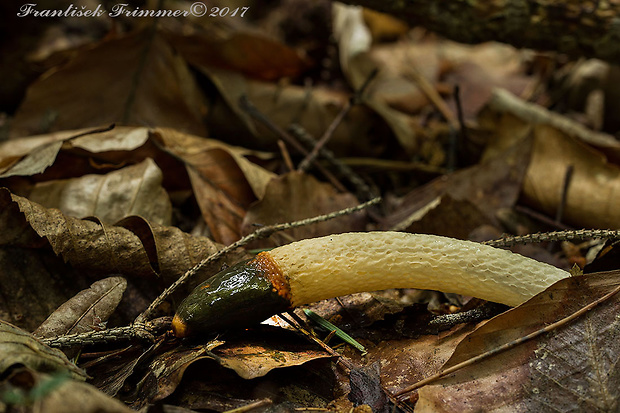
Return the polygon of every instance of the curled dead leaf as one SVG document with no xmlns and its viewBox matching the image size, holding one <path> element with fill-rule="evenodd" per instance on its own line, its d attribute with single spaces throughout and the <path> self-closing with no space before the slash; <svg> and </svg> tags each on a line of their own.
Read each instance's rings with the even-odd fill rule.
<svg viewBox="0 0 620 413">
<path fill-rule="evenodd" d="M 174 227 L 158 226 L 136 216 L 126 218 L 113 226 L 98 221 L 84 220 L 66 216 L 56 209 L 47 209 L 36 203 L 10 193 L 6 188 L 0 188 L 0 224 L 5 230 L 0 233 L 0 245 L 27 247 L 39 247 L 48 242 L 55 254 L 61 257 L 75 268 L 89 271 L 94 274 L 104 274 L 117 273 L 145 277 L 161 276 L 165 282 L 171 282 L 187 270 L 219 249 L 218 245 L 203 237 L 194 237 Z M 208 269 L 204 269 L 205 275 L 217 272 L 221 265 L 220 261 Z"/>
<path fill-rule="evenodd" d="M 555 217 L 564 195 L 566 198 L 562 221 L 577 227 L 594 228 L 616 228 L 620 226 L 620 210 L 614 206 L 620 202 L 620 168 L 608 162 L 605 155 L 577 138 L 588 134 L 590 142 L 598 142 L 597 145 L 607 144 L 611 137 L 605 134 L 590 132 L 583 125 L 576 131 L 566 127 L 575 123 L 557 114 L 552 114 L 542 109 L 536 110 L 529 105 L 514 104 L 518 106 L 511 110 L 501 105 L 502 112 L 487 112 L 480 121 L 490 126 L 495 136 L 485 154 L 486 159 L 512 145 L 521 145 L 533 138 L 533 144 L 530 161 L 523 182 L 522 197 L 531 206 L 546 213 L 550 216 Z M 568 169 L 572 168 L 571 178 L 564 192 L 565 181 Z M 507 102 L 512 102 L 517 99 L 513 97 Z"/>
</svg>

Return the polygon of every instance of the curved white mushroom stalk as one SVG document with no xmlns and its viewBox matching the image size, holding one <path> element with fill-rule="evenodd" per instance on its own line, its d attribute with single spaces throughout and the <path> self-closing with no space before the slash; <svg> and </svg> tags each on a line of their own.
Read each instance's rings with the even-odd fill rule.
<svg viewBox="0 0 620 413">
<path fill-rule="evenodd" d="M 261 321 L 269 316 L 293 307 L 325 299 L 358 292 L 398 288 L 413 288 L 435 290 L 472 296 L 513 306 L 519 305 L 560 279 L 570 276 L 568 272 L 509 251 L 472 242 L 437 236 L 394 232 L 368 232 L 364 233 L 348 233 L 304 240 L 261 253 L 254 259 L 229 268 L 197 287 L 179 307 L 173 322 L 173 329 L 178 337 Z"/>
</svg>

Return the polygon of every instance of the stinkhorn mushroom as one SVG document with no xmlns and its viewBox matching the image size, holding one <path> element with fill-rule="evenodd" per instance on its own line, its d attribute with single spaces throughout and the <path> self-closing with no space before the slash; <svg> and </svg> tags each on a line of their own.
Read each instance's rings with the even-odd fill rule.
<svg viewBox="0 0 620 413">
<path fill-rule="evenodd" d="M 295 307 L 325 299 L 360 292 L 397 288 L 411 288 L 426 289 L 472 296 L 512 306 L 519 305 L 557 281 L 570 276 L 568 272 L 509 251 L 473 242 L 438 236 L 395 232 L 369 232 L 365 233 L 347 233 L 299 241 L 260 253 L 253 259 L 228 268 L 198 286 L 179 306 L 172 322 L 174 334 L 180 338 L 236 326 L 246 326 Z"/>
</svg>

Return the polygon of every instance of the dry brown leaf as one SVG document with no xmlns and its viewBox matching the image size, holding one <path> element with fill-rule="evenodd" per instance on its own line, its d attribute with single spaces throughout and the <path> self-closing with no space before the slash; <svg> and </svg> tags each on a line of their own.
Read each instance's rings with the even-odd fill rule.
<svg viewBox="0 0 620 413">
<path fill-rule="evenodd" d="M 267 225 L 294 221 L 332 212 L 359 204 L 356 199 L 351 193 L 339 194 L 331 185 L 320 182 L 310 175 L 298 172 L 291 172 L 273 179 L 267 186 L 264 197 L 250 208 L 244 220 L 244 232 L 248 233 L 254 231 L 254 225 Z M 336 233 L 355 231 L 360 231 L 364 229 L 365 223 L 364 215 L 358 213 L 323 222 L 310 226 L 302 227 L 276 234 L 272 238 L 284 243 L 294 240 L 316 237 Z"/>
<path fill-rule="evenodd" d="M 105 324 L 120 302 L 127 285 L 126 279 L 120 277 L 109 277 L 93 283 L 89 289 L 82 291 L 63 304 L 53 313 L 32 333 L 36 336 L 45 338 L 68 334 L 74 334 L 103 329 Z"/>
<path fill-rule="evenodd" d="M 206 257 L 217 251 L 218 246 L 208 239 L 201 237 L 193 237 L 174 227 L 156 226 L 139 217 L 130 217 L 113 226 L 98 222 L 77 219 L 63 215 L 59 210 L 45 208 L 24 198 L 11 194 L 6 188 L 0 188 L 0 226 L 5 229 L 0 234 L 0 245 L 18 247 L 37 247 L 49 243 L 55 253 L 76 268 L 89 271 L 94 274 L 103 274 L 116 273 L 144 277 L 152 277 L 158 274 L 166 282 L 170 282 Z M 204 271 L 204 275 L 217 272 L 221 263 Z"/>
<path fill-rule="evenodd" d="M 450 41 L 442 41 L 439 52 L 442 58 L 442 65 L 448 69 L 442 76 L 444 82 L 453 85 L 458 85 L 460 90 L 459 95 L 465 120 L 475 119 L 479 112 L 492 97 L 493 92 L 498 88 L 502 88 L 514 94 L 519 95 L 523 93 L 536 81 L 535 77 L 527 74 L 524 62 L 528 59 L 529 51 L 519 50 L 509 45 L 493 42 L 489 42 L 477 45 L 465 45 Z M 456 114 L 455 99 L 450 99 L 450 104 Z"/>
<path fill-rule="evenodd" d="M 276 125 L 285 130 L 293 123 L 299 124 L 309 133 L 317 139 L 322 135 L 338 114 L 349 98 L 348 94 L 319 87 L 310 89 L 294 85 L 281 85 L 245 79 L 237 73 L 211 68 L 202 70 L 218 89 L 223 101 L 213 107 L 209 115 L 209 124 L 214 136 L 227 136 L 227 141 L 233 143 L 255 148 L 276 150 L 276 140 L 281 139 L 249 116 L 239 105 L 240 98 L 244 96 Z M 371 155 L 379 153 L 385 145 L 389 131 L 368 108 L 358 105 L 352 109 L 335 131 L 328 146 L 332 150 L 338 154 L 359 155 Z"/>
<path fill-rule="evenodd" d="M 86 133 L 68 141 L 65 146 L 69 148 L 76 148 L 83 149 L 91 153 L 101 153 L 121 151 L 131 151 L 136 150 L 146 144 L 149 137 L 150 128 L 144 127 L 135 127 L 117 126 L 108 131 L 97 133 Z"/>
<path fill-rule="evenodd" d="M 564 134 L 577 139 L 596 148 L 601 151 L 612 160 L 616 161 L 620 160 L 620 142 L 613 136 L 606 133 L 593 130 L 574 120 L 558 113 L 553 112 L 541 106 L 524 101 L 505 90 L 501 89 L 494 89 L 492 98 L 489 102 L 488 108 L 492 111 L 499 114 L 508 113 L 520 119 L 521 121 L 520 129 L 523 129 L 523 124 L 531 126 L 538 125 L 546 125 L 554 128 Z M 490 116 L 482 116 L 483 121 Z"/>
<path fill-rule="evenodd" d="M 240 376 L 245 379 L 252 379 L 263 376 L 275 369 L 297 366 L 313 360 L 332 357 L 331 355 L 309 343 L 301 343 L 295 339 L 291 339 L 291 334 L 287 331 L 281 330 L 272 332 L 262 338 L 250 338 L 226 344 L 215 349 L 214 353 L 219 364 L 225 367 L 232 369 Z"/>
<path fill-rule="evenodd" d="M 364 367 L 350 369 L 349 378 L 351 390 L 347 398 L 352 402 L 354 406 L 367 407 L 374 413 L 390 413 L 393 409 L 388 398 L 383 390 L 380 375 L 380 362 L 375 362 Z"/>
<path fill-rule="evenodd" d="M 218 35 L 214 33 L 203 33 L 191 35 L 178 35 L 168 32 L 164 35 L 170 42 L 191 65 L 201 68 L 215 66 L 223 69 L 235 71 L 249 77 L 264 80 L 275 80 L 285 77 L 294 77 L 298 75 L 306 68 L 307 64 L 296 51 L 277 41 L 270 39 L 259 33 L 242 32 L 238 31 L 224 35 Z"/>
<path fill-rule="evenodd" d="M 25 99 L 16 114 L 12 124 L 11 137 L 28 136 L 52 131 L 76 129 L 87 127 L 97 127 L 114 123 L 175 127 L 181 130 L 202 135 L 206 133 L 201 119 L 205 110 L 203 98 L 185 63 L 158 34 L 153 35 L 148 31 L 131 34 L 77 50 L 72 58 L 63 66 L 50 70 L 30 86 Z"/>
<path fill-rule="evenodd" d="M 237 408 L 248 409 L 248 406 L 260 411 L 254 403 L 266 399 L 272 400 L 272 405 L 283 405 L 285 411 L 290 410 L 292 406 L 325 410 L 333 396 L 334 375 L 328 359 L 323 358 L 298 366 L 273 371 L 265 376 L 249 380 L 242 379 L 232 370 L 220 366 L 213 360 L 202 360 L 191 365 L 184 375 L 181 385 L 163 402 L 169 405 L 181 406 L 194 411 L 211 411 L 222 412 Z M 153 380 L 144 381 L 149 384 L 144 393 L 153 388 Z"/>
<path fill-rule="evenodd" d="M 157 356 L 150 362 L 149 367 L 146 371 L 145 376 L 140 382 L 140 392 L 137 400 L 133 401 L 132 406 L 134 409 L 138 409 L 147 404 L 165 398 L 175 391 L 188 367 L 195 362 L 200 360 L 213 358 L 212 350 L 225 343 L 216 339 L 204 344 L 189 347 L 181 346 Z"/>
<path fill-rule="evenodd" d="M 0 143 L 0 179 L 12 176 L 30 176 L 44 172 L 47 168 L 56 162 L 61 150 L 69 150 L 75 148 L 83 149 L 91 153 L 96 153 L 116 151 L 131 151 L 137 149 L 146 143 L 148 139 L 148 128 L 124 127 L 118 127 L 102 132 L 88 128 L 79 130 L 61 131 L 43 135 L 10 139 Z"/>
<path fill-rule="evenodd" d="M 508 411 L 543 411 L 552 406 L 561 412 L 576 409 L 583 411 L 615 411 L 619 404 L 617 388 L 620 384 L 620 375 L 617 368 L 618 336 L 620 329 L 617 315 L 620 308 L 620 297 L 615 295 L 569 324 L 494 356 L 459 370 L 449 376 L 419 390 L 419 401 L 415 411 Z M 571 314 L 620 286 L 618 271 L 569 278 L 560 281 L 522 305 L 492 319 L 465 338 L 445 365 L 444 369 L 540 329 Z"/>
<path fill-rule="evenodd" d="M 110 396 L 117 396 L 122 390 L 126 382 L 136 370 L 136 366 L 142 365 L 147 358 L 153 356 L 150 351 L 145 352 L 143 346 L 129 346 L 119 350 L 104 354 L 96 359 L 88 362 L 86 369 L 88 374 L 92 377 L 89 382 L 105 393 Z M 134 387 L 130 385 L 126 387 Z"/>
<path fill-rule="evenodd" d="M 469 237 L 471 231 L 483 224 L 498 224 L 496 216 L 498 210 L 514 206 L 518 198 L 530 154 L 530 147 L 526 139 L 511 147 L 505 149 L 487 161 L 438 178 L 406 195 L 397 210 L 387 215 L 380 227 L 385 230 L 406 230 L 410 232 L 431 233 L 465 239 Z"/>
<path fill-rule="evenodd" d="M 36 184 L 27 196 L 31 201 L 36 202 L 48 208 L 58 208 L 66 215 L 82 218 L 90 216 L 95 216 L 103 222 L 112 224 L 129 215 L 138 215 L 151 222 L 161 225 L 169 225 L 171 220 L 172 208 L 168 194 L 161 185 L 162 179 L 162 173 L 152 159 L 147 158 L 143 162 L 114 171 L 104 175 L 85 175 L 74 179 L 49 181 Z"/>
<path fill-rule="evenodd" d="M 607 162 L 602 154 L 548 126 L 536 126 L 533 131 L 535 141 L 529 168 L 524 180 L 523 195 L 527 203 L 554 217 L 562 198 L 562 192 L 567 168 L 573 167 L 572 177 L 567 192 L 563 220 L 577 227 L 598 228 L 616 228 L 620 226 L 620 211 L 615 207 L 620 201 L 620 168 Z"/>
<path fill-rule="evenodd" d="M 76 137 L 72 135 L 54 136 L 47 139 L 67 139 L 52 143 L 62 146 L 62 151 L 50 154 L 42 170 L 59 157 L 71 163 L 71 169 L 56 161 L 47 173 L 53 177 L 64 174 L 74 174 L 95 169 L 92 163 L 97 162 L 109 169 L 123 162 L 143 162 L 122 170 L 111 172 L 107 175 L 86 176 L 62 183 L 44 182 L 34 189 L 18 188 L 21 195 L 32 196 L 48 206 L 60 207 L 64 212 L 81 217 L 96 216 L 104 222 L 109 223 L 131 214 L 143 216 L 150 224 L 167 224 L 170 220 L 170 207 L 167 194 L 159 185 L 161 174 L 157 166 L 162 166 L 166 188 L 187 188 L 191 180 L 196 198 L 212 233 L 213 238 L 227 244 L 239 239 L 241 222 L 249 205 L 264 194 L 266 183 L 275 175 L 248 160 L 246 156 L 266 157 L 264 153 L 233 147 L 218 141 L 185 134 L 175 130 L 162 128 L 156 129 L 121 127 L 111 131 Z M 33 170 L 20 167 L 28 155 L 8 170 L 12 175 L 18 168 L 25 173 Z M 151 157 L 158 163 L 148 160 L 144 157 Z M 105 188 L 109 188 L 111 193 L 105 194 Z M 49 200 L 57 194 L 59 199 Z M 23 150 L 14 155 L 24 155 Z M 31 138 L 13 140 L 19 142 Z M 36 151 L 27 145 L 22 145 L 26 148 Z"/>
<path fill-rule="evenodd" d="M 30 334 L 4 321 L 0 320 L 0 374 L 4 375 L 9 372 L 12 367 L 19 366 L 25 366 L 33 370 L 48 373 L 65 373 L 75 379 L 84 380 L 88 377 L 85 372 L 70 361 L 67 358 L 60 350 L 51 348 L 43 344 Z"/>
<path fill-rule="evenodd" d="M 185 163 L 198 204 L 207 223 L 213 239 L 224 244 L 229 244 L 240 238 L 241 223 L 250 204 L 263 195 L 268 181 L 276 175 L 247 160 L 244 155 L 252 154 L 251 151 L 233 147 L 217 141 L 184 134 L 168 129 L 158 129 L 153 133 L 160 145 Z"/>
<path fill-rule="evenodd" d="M 57 141 L 55 142 L 45 143 L 36 147 L 29 151 L 25 156 L 21 157 L 10 158 L 4 157 L 3 161 L 7 161 L 5 170 L 0 177 L 4 178 L 17 175 L 17 176 L 32 175 L 43 172 L 46 169 L 55 161 L 56 157 L 62 146 L 62 141 Z M 5 146 L 10 146 L 5 143 Z"/>
<path fill-rule="evenodd" d="M 505 113 L 492 120 L 488 117 L 482 120 L 492 127 L 496 137 L 489 147 L 485 156 L 490 156 L 508 145 L 519 145 L 528 135 L 534 141 L 529 165 L 523 182 L 522 196 L 527 203 L 551 216 L 555 217 L 562 198 L 565 178 L 569 167 L 573 168 L 572 177 L 566 192 L 566 201 L 562 221 L 577 227 L 600 228 L 616 228 L 620 226 L 620 210 L 614 206 L 620 202 L 620 168 L 608 162 L 603 154 L 541 120 L 535 123 L 523 120 L 513 114 Z"/>
<path fill-rule="evenodd" d="M 35 245 L 31 244 L 30 248 L 9 247 L 4 244 L 0 249 L 0 282 L 2 293 L 0 297 L 0 319 L 10 322 L 29 331 L 34 330 L 51 313 L 80 289 L 88 287 L 88 281 L 84 279 L 83 274 L 73 269 L 50 251 L 46 249 L 34 249 Z"/>
<path fill-rule="evenodd" d="M 438 335 L 431 335 L 419 337 L 412 339 L 390 340 L 383 340 L 373 347 L 369 347 L 365 362 L 369 364 L 380 361 L 382 381 L 384 388 L 394 393 L 410 384 L 422 379 L 438 370 L 443 363 L 449 359 L 455 348 L 462 339 L 473 330 L 473 326 L 468 325 L 456 327 L 451 331 Z"/>
<path fill-rule="evenodd" d="M 181 346 L 155 357 L 151 363 L 144 378 L 139 381 L 144 384 L 139 393 L 139 399 L 132 404 L 132 408 L 139 408 L 146 403 L 151 403 L 168 396 L 176 390 L 187 368 L 194 363 L 206 359 L 213 359 L 222 366 L 233 370 L 241 377 L 245 379 L 254 379 L 262 376 L 275 369 L 298 366 L 309 361 L 332 357 L 325 352 L 317 349 L 315 345 L 302 341 L 293 333 L 279 329 L 264 327 L 253 332 L 248 330 L 239 338 L 233 342 L 227 343 L 216 339 L 198 346 Z M 252 382 L 247 382 L 249 387 Z"/>
</svg>

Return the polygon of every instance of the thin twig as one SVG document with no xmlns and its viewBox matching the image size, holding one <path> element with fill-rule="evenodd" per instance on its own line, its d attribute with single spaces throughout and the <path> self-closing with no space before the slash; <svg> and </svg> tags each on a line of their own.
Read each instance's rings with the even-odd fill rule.
<svg viewBox="0 0 620 413">
<path fill-rule="evenodd" d="M 283 159 L 286 166 L 289 172 L 295 170 L 294 164 L 293 163 L 289 152 L 284 141 L 280 139 L 277 142 L 278 145 Z"/>
<path fill-rule="evenodd" d="M 381 198 L 374 198 L 374 199 L 354 207 L 348 208 L 331 213 L 288 223 L 271 225 L 262 227 L 250 234 L 227 246 L 203 260 L 190 269 L 165 290 L 151 304 L 136 320 L 136 322 L 143 322 L 148 319 L 159 305 L 172 294 L 175 290 L 198 272 L 203 267 L 217 260 L 229 252 L 246 244 L 257 239 L 269 237 L 276 232 L 308 225 L 329 220 L 338 217 L 356 212 L 379 202 Z"/>
<path fill-rule="evenodd" d="M 244 94 L 239 100 L 239 107 L 256 120 L 260 121 L 265 126 L 275 134 L 279 136 L 296 150 L 305 155 L 309 153 L 297 140 L 285 131 L 275 124 L 265 115 L 255 107 Z M 317 168 L 332 184 L 337 189 L 342 192 L 346 192 L 346 188 L 325 168 L 318 162 L 314 161 L 314 164 Z"/>
<path fill-rule="evenodd" d="M 274 403 L 271 399 L 262 399 L 257 401 L 234 409 L 228 410 L 224 413 L 244 413 L 262 407 L 268 406 Z"/>
<path fill-rule="evenodd" d="M 439 94 L 433 85 L 428 81 L 426 77 L 421 74 L 419 70 L 416 69 L 414 64 L 412 64 L 409 71 L 407 72 L 406 77 L 414 81 L 426 96 L 447 121 L 454 130 L 458 130 L 459 124 L 451 110 Z"/>
<path fill-rule="evenodd" d="M 462 107 L 462 103 L 460 89 L 459 85 L 455 85 L 454 90 L 454 97 L 456 105 L 457 117 L 458 123 L 460 126 L 460 131 L 461 137 L 463 142 L 468 142 L 469 140 L 465 123 L 464 116 L 464 112 Z"/>
<path fill-rule="evenodd" d="M 330 149 L 324 147 L 320 149 L 320 156 L 332 165 L 340 175 L 344 176 L 356 189 L 356 193 L 360 198 L 365 200 L 373 198 L 377 196 L 363 178 L 358 175 L 353 169 L 341 162 Z M 291 124 L 288 129 L 288 131 L 304 144 L 310 147 L 316 147 L 317 143 L 315 138 L 308 133 L 300 124 Z"/>
<path fill-rule="evenodd" d="M 574 169 L 574 165 L 568 165 L 565 172 L 563 184 L 561 194 L 561 198 L 556 213 L 555 221 L 559 224 L 561 223 L 563 218 L 568 196 L 568 192 L 572 179 Z"/>
<path fill-rule="evenodd" d="M 458 370 L 476 363 L 507 350 L 515 347 L 523 343 L 563 326 L 579 317 L 620 292 L 620 285 L 614 289 L 614 290 L 589 304 L 572 314 L 560 320 L 545 327 L 520 338 L 512 341 L 455 365 L 427 378 L 420 381 L 398 392 L 393 395 L 400 398 L 403 395 L 442 378 Z"/>
<path fill-rule="evenodd" d="M 347 102 L 340 112 L 325 131 L 323 135 L 316 144 L 312 150 L 301 162 L 298 167 L 298 171 L 307 171 L 311 164 L 316 158 L 320 152 L 320 151 L 333 136 L 336 129 L 342 122 L 346 115 L 349 113 L 353 106 L 357 104 L 361 101 L 363 94 L 368 86 L 378 73 L 378 69 L 374 69 L 369 75 L 363 84 Z"/>
<path fill-rule="evenodd" d="M 103 330 L 72 334 L 46 338 L 40 338 L 41 341 L 51 347 L 66 347 L 92 345 L 106 343 L 111 343 L 136 339 L 144 340 L 154 342 L 155 336 L 163 329 L 169 328 L 170 322 L 170 317 L 168 317 L 167 323 L 159 323 L 155 319 L 153 323 L 134 323 L 128 326 L 119 327 Z"/>
<path fill-rule="evenodd" d="M 573 171 L 574 169 L 573 165 L 568 165 L 565 171 L 563 184 L 560 195 L 560 201 L 557 207 L 556 212 L 555 220 L 554 221 L 557 226 L 561 225 L 568 197 L 568 191 L 572 178 Z M 556 246 L 556 242 L 550 242 L 547 246 L 547 251 L 553 251 Z"/>
<path fill-rule="evenodd" d="M 620 239 L 620 231 L 616 230 L 594 229 L 582 229 L 580 230 L 574 230 L 558 231 L 543 233 L 537 233 L 518 236 L 511 236 L 504 238 L 482 242 L 482 244 L 489 245 L 495 247 L 510 247 L 518 244 L 535 243 L 550 241 L 561 241 L 592 238 L 609 239 Z"/>
</svg>

